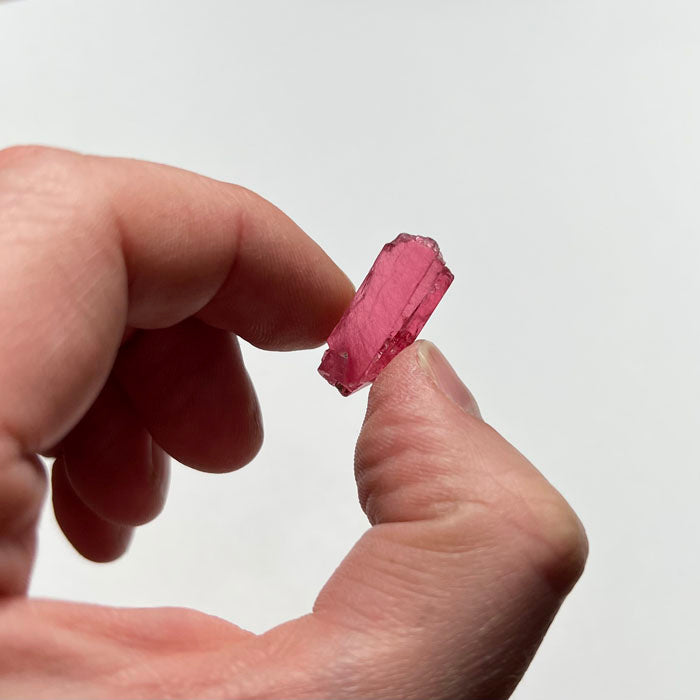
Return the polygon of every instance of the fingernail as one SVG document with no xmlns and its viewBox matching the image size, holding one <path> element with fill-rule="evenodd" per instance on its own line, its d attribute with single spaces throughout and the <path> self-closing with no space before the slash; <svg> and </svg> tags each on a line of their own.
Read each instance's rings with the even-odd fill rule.
<svg viewBox="0 0 700 700">
<path fill-rule="evenodd" d="M 445 357 L 434 344 L 428 341 L 421 341 L 418 350 L 418 359 L 421 366 L 446 396 L 468 413 L 477 417 L 481 418 L 481 414 L 473 395 L 460 379 Z"/>
</svg>

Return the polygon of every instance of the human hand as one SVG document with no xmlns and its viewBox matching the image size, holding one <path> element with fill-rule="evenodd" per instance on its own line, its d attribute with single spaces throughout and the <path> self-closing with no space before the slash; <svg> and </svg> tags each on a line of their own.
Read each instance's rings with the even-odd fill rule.
<svg viewBox="0 0 700 700">
<path fill-rule="evenodd" d="M 473 398 L 432 344 L 420 342 L 402 352 L 382 373 L 370 391 L 367 414 L 355 454 L 360 501 L 372 524 L 321 591 L 312 613 L 257 636 L 215 617 L 184 609 L 125 609 L 28 599 L 26 594 L 46 476 L 36 453 L 57 455 L 51 476 L 55 517 L 74 546 L 92 560 L 111 560 L 124 552 L 135 526 L 154 517 L 162 506 L 167 486 L 166 452 L 185 464 L 206 471 L 232 471 L 251 460 L 263 439 L 258 406 L 233 333 L 268 350 L 314 347 L 324 340 L 352 297 L 352 285 L 322 251 L 279 210 L 247 190 L 161 165 L 85 156 L 39 147 L 0 151 L 0 594 L 0 695 L 7 697 L 466 698 L 507 698 L 522 675 L 556 611 L 583 569 L 587 543 L 580 523 L 564 500 L 520 453 L 482 421 Z"/>
</svg>

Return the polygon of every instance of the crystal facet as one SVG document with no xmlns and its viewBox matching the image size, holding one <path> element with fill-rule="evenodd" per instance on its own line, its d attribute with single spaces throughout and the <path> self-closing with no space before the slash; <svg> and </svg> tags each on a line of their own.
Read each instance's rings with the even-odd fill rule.
<svg viewBox="0 0 700 700">
<path fill-rule="evenodd" d="M 352 302 L 328 338 L 328 346 L 318 372 L 345 396 L 372 382 L 383 368 L 402 350 L 415 340 L 454 278 L 444 262 L 437 243 L 430 238 L 402 233 L 393 241 L 385 245 L 358 290 Z"/>
</svg>

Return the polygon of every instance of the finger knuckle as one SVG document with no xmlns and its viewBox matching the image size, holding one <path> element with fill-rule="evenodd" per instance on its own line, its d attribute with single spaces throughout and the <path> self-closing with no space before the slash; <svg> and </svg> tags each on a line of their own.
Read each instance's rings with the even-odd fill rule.
<svg viewBox="0 0 700 700">
<path fill-rule="evenodd" d="M 45 243 L 47 239 L 54 239 L 63 234 L 83 230 L 81 226 L 102 204 L 101 198 L 95 196 L 95 186 L 86 157 L 72 152 L 40 146 L 14 146 L 0 152 L 0 209 L 3 213 L 2 241 L 6 245 L 17 242 Z"/>
<path fill-rule="evenodd" d="M 525 539 L 515 537 L 515 541 L 519 543 L 519 551 L 525 555 L 537 577 L 544 581 L 558 594 L 567 594 L 583 573 L 588 554 L 588 540 L 583 525 L 571 507 L 559 494 L 555 493 L 551 498 L 529 502 L 530 522 L 524 529 L 521 522 L 519 529 L 521 535 L 525 534 Z"/>
<path fill-rule="evenodd" d="M 483 424 L 485 428 L 480 436 L 479 446 L 471 457 L 471 468 L 461 485 L 471 497 L 486 506 L 472 516 L 487 520 L 489 529 L 500 540 L 500 549 L 512 551 L 514 557 L 526 556 L 538 576 L 550 584 L 559 592 L 568 592 L 583 572 L 588 552 L 588 542 L 582 523 L 566 500 L 525 457 L 491 428 Z"/>
<path fill-rule="evenodd" d="M 0 150 L 0 168 L 16 167 L 21 167 L 42 168 L 60 161 L 66 160 L 67 152 L 62 150 L 40 145 L 14 145 Z"/>
<path fill-rule="evenodd" d="M 415 418 L 411 423 L 410 439 L 406 439 L 406 425 L 401 419 L 384 413 L 381 417 L 375 415 L 366 424 L 358 440 L 355 453 L 355 473 L 360 503 L 372 524 L 389 521 L 421 520 L 437 517 L 441 511 L 455 500 L 454 480 L 452 474 L 455 468 L 451 456 L 439 453 L 436 443 L 441 440 L 432 423 Z"/>
<path fill-rule="evenodd" d="M 73 204 L 80 189 L 76 184 L 87 183 L 88 179 L 85 167 L 85 157 L 73 152 L 43 146 L 21 145 L 0 150 L 0 179 L 4 196 L 3 207 L 25 203 L 27 199 L 53 201 L 57 203 Z"/>
</svg>

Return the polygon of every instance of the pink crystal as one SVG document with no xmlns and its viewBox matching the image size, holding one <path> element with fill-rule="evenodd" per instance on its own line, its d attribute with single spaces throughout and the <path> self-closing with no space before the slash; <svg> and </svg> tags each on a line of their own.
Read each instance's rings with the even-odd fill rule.
<svg viewBox="0 0 700 700">
<path fill-rule="evenodd" d="M 328 348 L 322 358 L 319 373 L 345 396 L 372 382 L 383 368 L 403 349 L 413 343 L 453 280 L 453 275 L 445 265 L 437 243 L 430 238 L 402 233 L 393 241 L 385 245 L 358 290 L 352 302 L 328 338 Z"/>
</svg>

